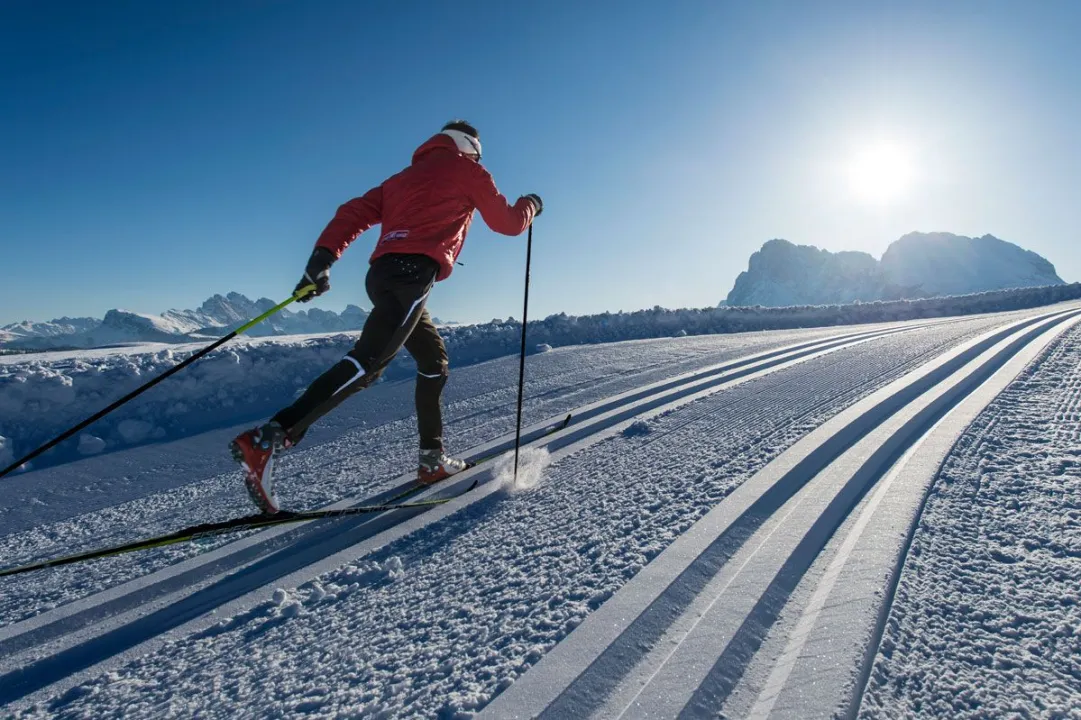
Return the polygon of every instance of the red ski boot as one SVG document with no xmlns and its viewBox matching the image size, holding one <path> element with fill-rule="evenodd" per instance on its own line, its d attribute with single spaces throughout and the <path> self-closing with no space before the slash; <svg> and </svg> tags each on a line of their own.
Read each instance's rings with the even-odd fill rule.
<svg viewBox="0 0 1081 720">
<path fill-rule="evenodd" d="M 418 482 L 425 485 L 435 483 L 468 469 L 469 463 L 463 460 L 449 457 L 441 449 L 429 450 L 421 449 L 419 456 Z"/>
<path fill-rule="evenodd" d="M 269 514 L 279 512 L 280 508 L 274 491 L 273 474 L 275 456 L 280 450 L 289 448 L 292 444 L 280 424 L 273 421 L 263 426 L 244 432 L 231 441 L 229 448 L 233 457 L 245 470 L 245 486 L 252 500 L 261 512 Z"/>
</svg>

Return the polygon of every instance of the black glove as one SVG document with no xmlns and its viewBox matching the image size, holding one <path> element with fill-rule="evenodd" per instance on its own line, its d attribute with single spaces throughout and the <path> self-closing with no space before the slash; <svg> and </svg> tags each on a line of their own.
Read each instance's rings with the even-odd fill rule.
<svg viewBox="0 0 1081 720">
<path fill-rule="evenodd" d="M 543 203 L 538 194 L 531 193 L 524 196 L 527 199 L 534 205 L 535 210 L 534 217 L 539 216 L 543 210 Z"/>
<path fill-rule="evenodd" d="M 304 288 L 315 284 L 315 290 L 297 299 L 301 302 L 307 302 L 314 298 L 327 292 L 330 288 L 330 267 L 335 262 L 336 258 L 333 252 L 323 247 L 316 247 L 309 258 L 304 275 L 294 290 L 295 296 Z"/>
</svg>

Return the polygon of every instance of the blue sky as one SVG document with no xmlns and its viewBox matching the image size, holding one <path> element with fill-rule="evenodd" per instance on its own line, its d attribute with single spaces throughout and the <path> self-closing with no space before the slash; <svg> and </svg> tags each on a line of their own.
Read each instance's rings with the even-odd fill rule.
<svg viewBox="0 0 1081 720">
<path fill-rule="evenodd" d="M 147 313 L 196 306 L 211 293 L 233 291 L 279 299 L 287 298 L 320 231 L 340 204 L 407 165 L 413 149 L 453 116 L 468 118 L 482 133 L 486 165 L 509 198 L 537 191 L 547 205 L 535 228 L 530 316 L 714 305 L 724 298 L 752 252 L 769 238 L 880 254 L 891 241 L 912 230 L 996 235 L 1047 256 L 1067 281 L 1081 281 L 1081 48 L 1081 2 L 670 2 L 506 3 L 195 1 L 180 3 L 7 1 L 0 8 L 0 323 L 102 314 L 114 306 Z M 477 222 L 453 277 L 438 286 L 429 305 L 436 316 L 467 322 L 520 315 L 525 241 L 493 234 Z M 368 308 L 362 282 L 375 232 L 360 237 L 333 270 L 333 290 L 314 304 L 335 311 L 352 302 Z M 858 183 L 885 184 L 869 196 L 852 182 L 855 159 L 884 146 L 902 167 L 878 168 Z M 894 188 L 883 177 L 900 174 L 907 179 Z"/>
</svg>

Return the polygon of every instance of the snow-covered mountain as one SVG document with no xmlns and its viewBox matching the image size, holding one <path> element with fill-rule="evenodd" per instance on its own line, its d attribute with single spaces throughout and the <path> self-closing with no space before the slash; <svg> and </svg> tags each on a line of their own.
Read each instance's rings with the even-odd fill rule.
<svg viewBox="0 0 1081 720">
<path fill-rule="evenodd" d="M 95 318 L 74 318 L 64 317 L 45 322 L 24 321 L 0 327 L 0 344 L 12 343 L 29 338 L 45 338 L 71 335 L 93 329 L 100 325 L 102 321 Z"/>
<path fill-rule="evenodd" d="M 725 302 L 729 306 L 753 306 L 819 305 L 858 301 L 887 300 L 964 294 L 1018 287 L 1030 287 L 1063 284 L 1051 263 L 1037 254 L 989 235 L 973 238 L 944 233 L 910 233 L 891 244 L 880 261 L 863 252 L 831 252 L 778 239 L 769 241 L 750 258 L 748 270 L 739 275 Z"/>
<path fill-rule="evenodd" d="M 883 281 L 878 262 L 873 256 L 862 252 L 847 252 L 833 253 L 810 246 L 795 245 L 781 238 L 769 241 L 749 258 L 749 270 L 740 274 L 726 301 L 728 306 L 748 306 L 752 305 L 775 306 L 833 304 L 865 300 L 879 293 Z"/>
<path fill-rule="evenodd" d="M 275 302 L 265 297 L 254 301 L 239 293 L 231 292 L 224 296 L 217 294 L 208 299 L 196 310 L 169 310 L 157 316 L 120 309 L 109 310 L 103 319 L 87 318 L 62 318 L 47 322 L 26 321 L 0 327 L 0 346 L 11 349 L 88 348 L 143 342 L 183 342 L 210 336 L 219 336 L 273 307 Z M 368 313 L 356 305 L 349 305 L 341 314 L 316 308 L 296 312 L 286 309 L 249 331 L 249 335 L 258 336 L 331 332 L 361 329 Z"/>
<path fill-rule="evenodd" d="M 973 238 L 943 233 L 910 233 L 891 244 L 882 257 L 881 267 L 887 282 L 899 287 L 918 287 L 923 295 L 955 295 L 1018 287 L 1042 286 L 1062 283 L 1052 263 L 1036 253 L 989 235 Z"/>
</svg>

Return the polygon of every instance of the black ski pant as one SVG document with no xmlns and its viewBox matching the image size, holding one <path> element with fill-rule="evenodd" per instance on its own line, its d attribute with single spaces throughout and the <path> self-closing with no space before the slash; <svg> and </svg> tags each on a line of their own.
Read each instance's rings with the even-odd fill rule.
<svg viewBox="0 0 1081 720">
<path fill-rule="evenodd" d="M 442 449 L 441 393 L 448 377 L 448 358 L 444 344 L 425 306 L 439 268 L 437 263 L 427 256 L 412 254 L 389 254 L 377 258 L 371 265 L 366 277 L 366 289 L 373 306 L 359 339 L 343 359 L 313 381 L 301 397 L 290 406 L 280 411 L 271 419 L 280 423 L 293 443 L 298 443 L 312 424 L 351 395 L 368 387 L 375 382 L 403 346 L 415 359 L 418 370 L 415 398 L 421 449 Z"/>
</svg>

